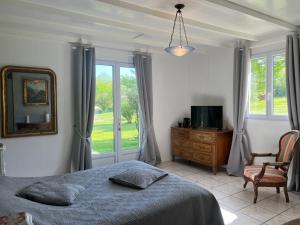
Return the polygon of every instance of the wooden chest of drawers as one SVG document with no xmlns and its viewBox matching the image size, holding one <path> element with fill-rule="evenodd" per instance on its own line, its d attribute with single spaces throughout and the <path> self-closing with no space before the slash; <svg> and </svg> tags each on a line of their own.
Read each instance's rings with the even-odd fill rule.
<svg viewBox="0 0 300 225">
<path fill-rule="evenodd" d="M 216 174 L 217 170 L 220 165 L 227 164 L 228 159 L 231 145 L 232 137 L 232 131 L 227 130 L 225 131 L 221 131 L 205 129 L 202 130 L 185 128 L 181 128 L 171 127 L 171 142 L 172 154 L 173 158 L 178 157 L 191 161 L 202 164 L 206 165 L 211 166 L 214 174 Z"/>
</svg>

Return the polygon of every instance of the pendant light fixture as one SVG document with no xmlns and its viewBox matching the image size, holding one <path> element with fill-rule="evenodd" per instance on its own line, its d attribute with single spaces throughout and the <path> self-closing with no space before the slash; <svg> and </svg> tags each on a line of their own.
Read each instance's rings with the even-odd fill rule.
<svg viewBox="0 0 300 225">
<path fill-rule="evenodd" d="M 173 55 L 178 56 L 183 56 L 187 54 L 192 52 L 195 48 L 189 45 L 188 39 L 187 38 L 186 31 L 185 27 L 181 10 L 183 9 L 185 5 L 183 4 L 176 4 L 175 7 L 177 10 L 174 21 L 172 32 L 169 44 L 169 47 L 165 48 L 165 51 Z M 177 46 L 173 45 L 172 47 L 173 38 L 177 20 L 178 17 L 179 25 L 179 45 Z M 182 42 L 182 29 L 184 33 L 185 41 L 186 45 L 183 45 Z"/>
</svg>

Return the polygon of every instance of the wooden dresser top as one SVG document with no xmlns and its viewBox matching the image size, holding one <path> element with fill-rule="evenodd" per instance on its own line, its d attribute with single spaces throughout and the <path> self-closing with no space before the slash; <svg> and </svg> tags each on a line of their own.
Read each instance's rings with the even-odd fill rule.
<svg viewBox="0 0 300 225">
<path fill-rule="evenodd" d="M 177 129 L 179 130 L 192 131 L 206 132 L 210 133 L 208 132 L 215 133 L 225 133 L 232 132 L 232 130 L 225 129 L 221 130 L 215 129 L 211 128 L 213 129 L 206 128 L 205 130 L 205 128 L 201 129 L 185 128 L 176 127 L 172 127 L 172 129 Z"/>
</svg>

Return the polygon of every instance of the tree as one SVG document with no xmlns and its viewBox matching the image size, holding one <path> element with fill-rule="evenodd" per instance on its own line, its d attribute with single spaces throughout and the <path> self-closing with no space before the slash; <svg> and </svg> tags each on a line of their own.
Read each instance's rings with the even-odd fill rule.
<svg viewBox="0 0 300 225">
<path fill-rule="evenodd" d="M 273 71 L 274 69 L 273 75 L 274 97 L 285 97 L 286 95 L 286 77 L 285 64 L 285 60 L 284 56 L 279 55 L 274 57 L 274 66 Z"/>
<path fill-rule="evenodd" d="M 104 81 L 97 79 L 96 84 L 96 98 L 95 103 L 98 108 L 99 106 L 100 112 L 101 113 L 111 111 L 113 106 L 113 102 L 112 87 L 111 82 L 105 81 Z"/>
<path fill-rule="evenodd" d="M 121 76 L 121 84 L 122 106 L 121 110 L 122 116 L 126 119 L 128 123 L 132 123 L 132 120 L 135 114 L 135 123 L 138 124 L 138 96 L 137 85 L 135 76 L 123 75 L 125 76 Z"/>
<path fill-rule="evenodd" d="M 263 58 L 256 58 L 258 59 L 253 59 L 251 62 L 251 70 L 252 74 L 251 79 L 251 99 L 256 101 L 265 99 L 266 85 L 266 60 Z"/>
<path fill-rule="evenodd" d="M 126 102 L 121 104 L 123 105 L 121 106 L 122 108 L 121 107 L 122 116 L 126 119 L 127 123 L 131 124 L 132 122 L 133 117 L 135 110 L 131 105 Z"/>
</svg>

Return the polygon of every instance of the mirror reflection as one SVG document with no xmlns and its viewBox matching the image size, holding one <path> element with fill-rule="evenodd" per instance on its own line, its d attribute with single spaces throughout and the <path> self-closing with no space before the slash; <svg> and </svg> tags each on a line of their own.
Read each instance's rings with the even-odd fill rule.
<svg viewBox="0 0 300 225">
<path fill-rule="evenodd" d="M 2 87 L 4 92 L 3 94 L 2 105 L 4 110 L 3 115 L 3 128 L 2 136 L 6 137 L 25 136 L 48 134 L 57 133 L 56 123 L 56 83 L 55 74 L 52 70 L 39 68 L 17 67 L 8 66 L 2 69 Z"/>
</svg>

